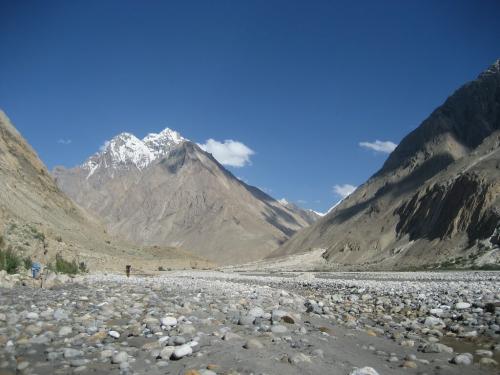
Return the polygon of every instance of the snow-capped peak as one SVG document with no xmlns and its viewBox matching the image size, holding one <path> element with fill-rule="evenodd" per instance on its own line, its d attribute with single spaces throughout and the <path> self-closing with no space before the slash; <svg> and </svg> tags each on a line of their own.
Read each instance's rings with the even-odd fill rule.
<svg viewBox="0 0 500 375">
<path fill-rule="evenodd" d="M 121 133 L 110 141 L 105 143 L 102 153 L 109 155 L 113 166 L 123 164 L 132 163 L 140 169 L 141 169 L 148 165 L 154 158 L 153 152 L 139 139 L 132 134 L 128 133 Z"/>
<path fill-rule="evenodd" d="M 283 205 L 287 205 L 290 203 L 284 198 L 280 199 L 277 201 Z"/>
<path fill-rule="evenodd" d="M 123 167 L 128 168 L 131 164 L 139 169 L 143 169 L 156 159 L 166 156 L 173 147 L 187 140 L 174 130 L 167 128 L 159 133 L 150 133 L 142 140 L 130 133 L 124 132 L 105 142 L 100 151 L 87 160 L 81 167 L 89 171 L 88 178 L 96 171 L 99 166 L 108 167 L 119 168 Z"/>
<path fill-rule="evenodd" d="M 179 144 L 187 140 L 178 133 L 168 127 L 159 133 L 151 133 L 146 136 L 142 140 L 147 147 L 155 154 L 155 157 L 158 157 L 166 155 L 172 146 Z"/>
</svg>

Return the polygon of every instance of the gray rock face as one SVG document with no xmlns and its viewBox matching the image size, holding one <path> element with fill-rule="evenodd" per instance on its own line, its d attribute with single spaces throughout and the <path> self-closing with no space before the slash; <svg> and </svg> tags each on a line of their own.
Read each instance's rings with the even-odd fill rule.
<svg viewBox="0 0 500 375">
<path fill-rule="evenodd" d="M 314 219 L 297 207 L 287 207 L 256 188 L 248 185 L 236 178 L 213 158 L 194 143 L 184 139 L 175 143 L 155 143 L 155 149 L 150 149 L 150 145 L 129 134 L 122 134 L 110 141 L 105 150 L 93 156 L 81 166 L 72 169 L 56 168 L 53 172 L 56 182 L 61 189 L 78 203 L 103 219 L 111 232 L 138 244 L 180 247 L 206 259 L 220 263 L 232 263 L 256 260 L 268 255 L 298 230 L 309 225 Z M 152 155 L 162 147 L 164 151 L 156 156 Z"/>
<path fill-rule="evenodd" d="M 496 237 L 495 231 L 500 221 L 500 110 L 500 73 L 498 61 L 476 79 L 460 88 L 437 109 L 414 131 L 404 138 L 379 171 L 327 215 L 299 233 L 270 256 L 277 257 L 317 249 L 325 249 L 323 256 L 332 265 L 355 268 L 390 269 L 419 267 L 424 265 L 464 267 L 473 264 L 500 263 L 500 258 L 492 247 Z"/>
</svg>

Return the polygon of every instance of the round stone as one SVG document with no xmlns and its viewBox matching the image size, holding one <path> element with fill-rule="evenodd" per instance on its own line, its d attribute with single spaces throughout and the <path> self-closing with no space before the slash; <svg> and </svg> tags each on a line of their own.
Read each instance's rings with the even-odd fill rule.
<svg viewBox="0 0 500 375">
<path fill-rule="evenodd" d="M 162 325 L 167 326 L 176 326 L 178 322 L 176 318 L 174 317 L 168 316 L 166 317 L 165 317 L 160 320 Z"/>
<path fill-rule="evenodd" d="M 467 365 L 465 366 L 471 365 L 473 361 L 473 357 L 472 354 L 468 353 L 463 353 L 455 356 L 451 361 L 453 363 L 459 365 Z"/>
<path fill-rule="evenodd" d="M 127 352 L 123 351 L 117 353 L 112 356 L 112 363 L 119 364 L 123 363 L 124 362 L 128 362 L 128 356 Z"/>
<path fill-rule="evenodd" d="M 191 355 L 193 351 L 191 346 L 186 344 L 181 346 L 180 346 L 174 350 L 173 357 L 173 359 L 180 359 L 186 356 Z"/>
<path fill-rule="evenodd" d="M 61 327 L 58 333 L 58 336 L 63 337 L 68 335 L 72 333 L 72 327 L 68 326 L 64 326 L 62 327 Z"/>
<path fill-rule="evenodd" d="M 108 332 L 108 335 L 116 339 L 118 339 L 120 337 L 120 333 L 116 331 L 112 330 Z"/>
<path fill-rule="evenodd" d="M 455 309 L 459 310 L 466 309 L 470 308 L 471 306 L 471 304 L 466 302 L 459 302 L 455 304 Z"/>
<path fill-rule="evenodd" d="M 355 370 L 351 371 L 350 375 L 379 375 L 377 371 L 371 367 L 365 367 L 358 369 L 353 369 Z"/>
<path fill-rule="evenodd" d="M 242 346 L 246 349 L 259 349 L 263 348 L 263 345 L 259 340 L 255 339 L 251 338 L 253 339 L 250 339 Z"/>
</svg>

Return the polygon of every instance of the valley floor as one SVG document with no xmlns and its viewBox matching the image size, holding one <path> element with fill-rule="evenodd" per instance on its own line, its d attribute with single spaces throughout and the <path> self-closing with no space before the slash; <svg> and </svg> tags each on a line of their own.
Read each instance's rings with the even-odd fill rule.
<svg viewBox="0 0 500 375">
<path fill-rule="evenodd" d="M 0 374 L 184 374 L 421 374 L 494 374 L 500 371 L 500 272 L 390 273 L 273 273 L 178 271 L 147 276 L 92 274 L 50 289 L 27 287 L 0 288 Z"/>
</svg>

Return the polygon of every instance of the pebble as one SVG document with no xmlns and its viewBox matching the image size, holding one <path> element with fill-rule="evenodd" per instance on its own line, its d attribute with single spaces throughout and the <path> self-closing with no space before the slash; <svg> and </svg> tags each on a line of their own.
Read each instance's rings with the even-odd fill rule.
<svg viewBox="0 0 500 375">
<path fill-rule="evenodd" d="M 494 367 L 499 365 L 499 364 L 495 359 L 485 357 L 480 359 L 479 363 L 481 367 Z"/>
<path fill-rule="evenodd" d="M 39 314 L 35 312 L 30 312 L 26 314 L 26 318 L 32 320 L 38 320 L 39 318 Z"/>
<path fill-rule="evenodd" d="M 191 346 L 186 344 L 175 349 L 173 353 L 173 359 L 180 359 L 193 353 L 193 350 Z"/>
<path fill-rule="evenodd" d="M 349 375 L 379 375 L 377 371 L 374 368 L 370 367 L 364 367 L 359 369 L 355 369 L 349 373 L 351 374 Z"/>
<path fill-rule="evenodd" d="M 30 364 L 26 361 L 23 361 L 17 364 L 17 369 L 18 371 L 22 371 L 28 368 Z"/>
<path fill-rule="evenodd" d="M 297 364 L 303 362 L 311 362 L 311 357 L 303 353 L 296 353 L 289 358 L 289 362 L 296 365 Z"/>
<path fill-rule="evenodd" d="M 453 363 L 459 365 L 465 365 L 467 366 L 472 364 L 473 362 L 473 355 L 469 353 L 463 353 L 457 355 L 452 358 L 451 363 Z"/>
<path fill-rule="evenodd" d="M 425 353 L 444 353 L 442 352 L 449 353 L 453 353 L 453 348 L 450 347 L 443 344 L 437 343 L 430 343 L 426 345 L 425 345 L 423 349 L 424 354 Z"/>
<path fill-rule="evenodd" d="M 413 361 L 412 361 L 407 360 L 403 362 L 402 367 L 405 368 L 417 368 L 417 364 Z"/>
<path fill-rule="evenodd" d="M 500 278 L 493 273 L 447 273 L 438 275 L 439 281 L 418 282 L 417 277 L 427 281 L 429 273 L 389 274 L 394 280 L 377 280 L 387 276 L 382 273 L 371 274 L 368 279 L 359 279 L 364 273 L 357 273 L 332 280 L 308 273 L 306 277 L 255 276 L 224 272 L 175 271 L 177 275 L 147 278 L 99 274 L 87 276 L 70 284 L 47 290 L 24 287 L 0 295 L 0 375 L 5 367 L 15 372 L 18 366 L 29 366 L 19 371 L 37 374 L 54 367 L 54 374 L 87 373 L 93 370 L 96 362 L 109 372 L 140 374 L 142 368 L 152 373 L 165 372 L 164 367 L 175 373 L 180 367 L 190 369 L 191 374 L 239 373 L 225 363 L 223 356 L 227 354 L 243 359 L 237 366 L 240 373 L 269 374 L 269 361 L 279 360 L 303 373 L 317 373 L 315 366 L 323 366 L 332 359 L 331 345 L 343 345 L 345 337 L 351 337 L 356 346 L 345 347 L 346 353 L 367 350 L 355 359 L 372 358 L 367 364 L 405 371 L 417 368 L 420 373 L 434 373 L 437 368 L 473 371 L 477 366 L 494 368 L 497 364 L 493 358 L 500 349 L 498 333 L 500 329 L 500 294 L 496 287 Z M 461 353 L 453 355 L 453 349 L 441 343 L 448 336 L 460 340 L 480 339 L 483 343 L 473 352 L 479 363 L 473 366 L 473 354 Z M 351 370 L 356 375 L 373 375 L 378 373 L 371 366 Z M 263 356 L 246 368 L 245 359 L 256 355 Z M 222 358 L 220 366 L 205 365 L 208 359 L 216 361 Z M 408 351 L 422 351 L 421 359 Z M 401 276 L 416 281 L 400 281 Z M 385 347 L 377 345 L 384 340 L 388 343 Z"/>
<path fill-rule="evenodd" d="M 120 333 L 116 331 L 112 330 L 108 332 L 108 335 L 116 339 L 120 338 Z"/>
<path fill-rule="evenodd" d="M 63 337 L 71 334 L 72 332 L 72 327 L 70 326 L 64 326 L 59 329 L 58 336 Z"/>
<path fill-rule="evenodd" d="M 246 349 L 259 349 L 263 348 L 263 345 L 259 340 L 255 339 L 252 338 L 252 339 L 247 340 L 243 346 Z"/>
<path fill-rule="evenodd" d="M 161 319 L 161 324 L 165 326 L 176 326 L 178 322 L 176 318 L 174 317 L 168 316 Z"/>
<path fill-rule="evenodd" d="M 112 355 L 112 363 L 116 364 L 120 364 L 124 362 L 128 362 L 128 356 L 127 352 L 123 351 L 121 351 L 117 353 Z"/>
</svg>

